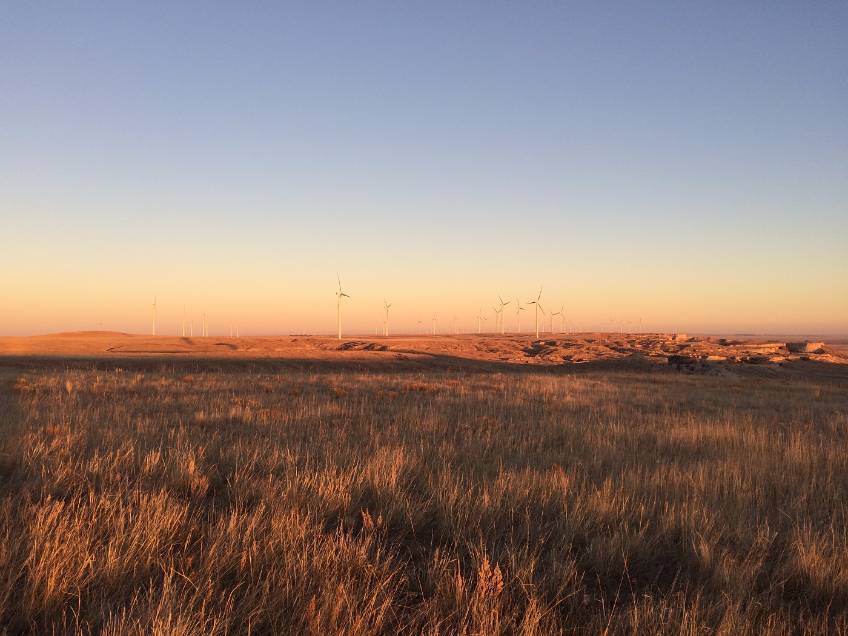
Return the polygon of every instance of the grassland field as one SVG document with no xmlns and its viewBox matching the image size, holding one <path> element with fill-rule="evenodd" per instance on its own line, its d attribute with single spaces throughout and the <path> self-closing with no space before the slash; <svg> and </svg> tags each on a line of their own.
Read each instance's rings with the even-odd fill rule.
<svg viewBox="0 0 848 636">
<path fill-rule="evenodd" d="M 585 364 L 541 363 L 532 339 L 469 338 L 439 345 L 367 340 L 345 349 L 326 339 L 277 353 L 238 341 L 229 352 L 200 343 L 102 336 L 40 343 L 0 342 L 0 633 L 159 634 L 760 634 L 848 634 L 848 376 L 837 346 L 830 361 L 788 360 L 782 365 L 719 365 L 720 372 L 688 373 L 631 354 L 587 360 Z M 534 359 L 519 365 L 521 350 Z"/>
</svg>

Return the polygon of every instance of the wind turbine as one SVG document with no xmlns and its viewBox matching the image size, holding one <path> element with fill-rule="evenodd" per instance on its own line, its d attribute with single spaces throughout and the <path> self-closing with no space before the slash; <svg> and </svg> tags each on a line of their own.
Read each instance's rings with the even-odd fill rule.
<svg viewBox="0 0 848 636">
<path fill-rule="evenodd" d="M 560 333 L 565 333 L 565 322 L 564 305 L 562 305 L 560 310 L 551 314 L 551 331 L 553 334 L 553 316 L 559 315 L 561 322 L 561 329 Z"/>
<path fill-rule="evenodd" d="M 539 310 L 541 310 L 544 316 L 545 312 L 540 303 L 540 299 L 542 291 L 542 287 L 540 285 L 540 289 L 538 294 L 536 300 L 528 302 L 535 305 L 535 323 L 536 339 L 540 338 L 539 337 Z"/>
<path fill-rule="evenodd" d="M 337 300 L 337 339 L 342 340 L 341 323 L 341 299 L 344 297 L 350 298 L 350 296 L 343 292 L 339 276 L 337 272 L 338 287 L 338 291 L 336 292 Z"/>
<path fill-rule="evenodd" d="M 436 334 L 437 315 L 434 313 L 432 317 L 432 335 L 435 336 Z"/>
<path fill-rule="evenodd" d="M 182 323 L 182 327 L 181 334 L 182 332 L 182 337 L 185 337 L 186 333 L 186 307 L 184 303 L 184 309 Z"/>
<path fill-rule="evenodd" d="M 506 305 L 510 304 L 511 301 L 504 302 L 502 298 L 499 296 L 500 309 L 499 313 L 500 325 L 500 332 L 502 336 L 505 332 L 505 327 L 504 323 L 503 310 Z"/>
<path fill-rule="evenodd" d="M 157 299 L 154 294 L 154 300 L 152 306 L 152 335 L 156 337 L 157 325 Z"/>
<path fill-rule="evenodd" d="M 388 329 L 389 309 L 392 305 L 384 299 L 385 318 L 383 325 L 384 337 L 389 335 Z"/>
<path fill-rule="evenodd" d="M 519 298 L 516 298 L 516 305 L 517 327 L 517 333 L 521 333 L 521 312 L 527 310 L 521 306 Z"/>
<path fill-rule="evenodd" d="M 482 311 L 481 309 L 478 310 L 477 321 L 477 334 L 480 335 L 481 333 L 481 321 L 483 320 Z"/>
</svg>

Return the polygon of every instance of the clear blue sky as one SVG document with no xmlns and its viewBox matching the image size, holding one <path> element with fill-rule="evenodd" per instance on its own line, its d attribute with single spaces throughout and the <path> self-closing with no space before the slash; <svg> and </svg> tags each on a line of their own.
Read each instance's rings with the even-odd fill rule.
<svg viewBox="0 0 848 636">
<path fill-rule="evenodd" d="M 602 329 L 611 317 L 660 329 L 848 332 L 848 2 L 394 3 L 79 3 L 7 3 L 0 20 L 0 263 L 7 275 L 0 282 L 0 334 L 83 328 L 144 329 L 150 297 L 158 292 L 166 318 L 175 323 L 184 305 L 213 312 L 219 327 L 239 321 L 246 331 L 332 330 L 335 271 L 341 270 L 353 297 L 348 309 L 351 329 L 372 330 L 384 295 L 396 300 L 399 324 L 413 325 L 420 316 L 457 314 L 467 324 L 497 296 L 530 296 L 543 283 L 550 303 L 567 305 L 577 326 Z"/>
</svg>

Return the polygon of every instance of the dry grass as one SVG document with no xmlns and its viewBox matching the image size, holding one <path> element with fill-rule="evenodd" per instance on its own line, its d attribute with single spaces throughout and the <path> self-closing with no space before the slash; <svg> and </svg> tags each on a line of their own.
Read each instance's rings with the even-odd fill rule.
<svg viewBox="0 0 848 636">
<path fill-rule="evenodd" d="M 601 374 L 314 371 L 243 365 L 211 371 L 166 367 L 121 371 L 81 362 L 65 370 L 33 367 L 0 375 L 0 631 L 190 634 L 261 633 L 644 633 L 828 633 L 848 631 L 848 392 L 845 385 L 790 379 L 739 379 L 654 373 Z"/>
</svg>

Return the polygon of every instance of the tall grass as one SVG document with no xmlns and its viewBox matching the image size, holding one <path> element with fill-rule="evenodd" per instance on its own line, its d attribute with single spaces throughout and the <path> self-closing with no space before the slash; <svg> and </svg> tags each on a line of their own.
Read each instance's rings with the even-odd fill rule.
<svg viewBox="0 0 848 636">
<path fill-rule="evenodd" d="M 848 391 L 844 385 L 785 379 L 766 380 L 637 373 L 571 376 L 541 373 L 315 371 L 243 366 L 193 372 L 165 366 L 140 371 L 98 368 L 81 363 L 70 369 L 5 370 L 0 401 L 0 631 L 41 633 L 66 632 L 119 634 L 334 633 L 525 634 L 580 633 L 848 633 Z"/>
</svg>

